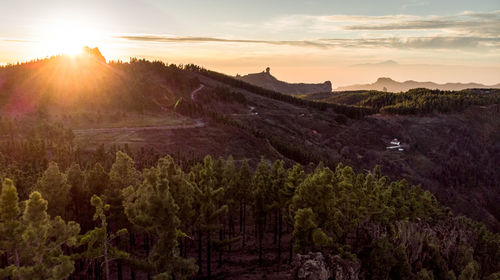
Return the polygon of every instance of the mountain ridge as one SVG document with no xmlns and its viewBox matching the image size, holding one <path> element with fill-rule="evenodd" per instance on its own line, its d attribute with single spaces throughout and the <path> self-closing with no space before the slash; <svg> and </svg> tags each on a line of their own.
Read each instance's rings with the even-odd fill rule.
<svg viewBox="0 0 500 280">
<path fill-rule="evenodd" d="M 367 84 L 358 84 L 336 88 L 334 91 L 344 91 L 367 90 L 373 90 L 395 92 L 404 92 L 414 88 L 423 88 L 445 90 L 453 90 L 455 91 L 472 88 L 500 88 L 500 84 L 491 85 L 484 85 L 484 84 L 469 82 L 471 83 L 454 83 L 450 82 L 443 84 L 441 84 L 429 81 L 424 82 L 420 82 L 412 80 L 408 80 L 403 82 L 396 81 L 391 78 L 387 77 L 379 77 L 375 83 Z"/>
<path fill-rule="evenodd" d="M 332 92 L 332 85 L 330 81 L 326 81 L 323 83 L 314 84 L 302 83 L 289 83 L 279 80 L 270 73 L 270 68 L 268 67 L 265 71 L 258 73 L 251 73 L 243 76 L 237 75 L 236 78 L 243 81 L 253 84 L 260 87 L 279 92 L 291 95 L 307 94 L 311 93 L 322 92 Z"/>
</svg>

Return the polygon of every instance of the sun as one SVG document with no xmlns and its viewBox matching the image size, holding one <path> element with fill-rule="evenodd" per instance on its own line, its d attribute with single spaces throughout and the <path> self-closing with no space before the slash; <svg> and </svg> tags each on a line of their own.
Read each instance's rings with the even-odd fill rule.
<svg viewBox="0 0 500 280">
<path fill-rule="evenodd" d="M 81 53 L 83 46 L 98 46 L 102 38 L 102 35 L 99 29 L 93 27 L 89 24 L 72 20 L 58 20 L 51 22 L 42 28 L 40 44 L 41 52 L 45 55 L 60 55 L 58 54 L 75 55 Z"/>
</svg>

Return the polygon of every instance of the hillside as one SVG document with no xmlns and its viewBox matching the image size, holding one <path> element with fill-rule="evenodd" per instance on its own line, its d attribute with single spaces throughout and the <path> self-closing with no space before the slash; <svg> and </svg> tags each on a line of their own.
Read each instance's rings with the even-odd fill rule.
<svg viewBox="0 0 500 280">
<path fill-rule="evenodd" d="M 20 201 L 35 201 L 32 190 L 45 190 L 49 214 L 77 220 L 83 231 L 93 229 L 92 215 L 99 206 L 98 199 L 89 204 L 91 194 L 98 194 L 110 204 L 110 233 L 126 227 L 132 234 L 129 242 L 125 238 L 109 243 L 131 255 L 113 264 L 112 273 L 116 278 L 123 273 L 140 280 L 164 272 L 178 279 L 198 269 L 198 277 L 262 279 L 288 279 L 297 277 L 298 269 L 307 267 L 305 260 L 320 256 L 306 255 L 310 251 L 322 251 L 323 261 L 330 264 L 328 273 L 339 273 L 344 277 L 372 279 L 415 277 L 430 273 L 439 278 L 468 275 L 470 271 L 485 278 L 500 270 L 500 236 L 493 234 L 500 230 L 500 176 L 497 165 L 500 160 L 500 107 L 496 92 L 471 91 L 449 92 L 414 90 L 402 95 L 378 92 L 322 93 L 298 99 L 193 65 L 180 66 L 134 59 L 128 63 L 118 62 L 105 63 L 95 56 L 78 58 L 58 57 L 0 68 L 0 179 L 9 178 L 14 181 Z M 83 279 L 101 276 L 97 261 L 82 253 L 74 274 Z M 419 108 L 416 112 L 402 114 L 382 108 L 398 105 L 403 108 Z M 401 144 L 401 150 L 388 148 L 395 137 Z M 455 216 L 462 214 L 485 223 L 487 228 L 468 219 Z M 69 187 L 72 194 L 62 195 L 56 190 Z M 100 235 L 87 235 L 87 243 Z M 13 191 L 8 180 L 4 189 Z"/>
<path fill-rule="evenodd" d="M 485 85 L 477 83 L 452 83 L 440 84 L 432 82 L 425 82 L 409 81 L 401 82 L 395 81 L 390 78 L 379 78 L 375 83 L 367 84 L 363 84 L 353 85 L 341 87 L 336 88 L 335 91 L 347 91 L 370 90 L 380 91 L 397 92 L 405 92 L 411 89 L 418 88 L 437 89 L 441 90 L 456 91 L 467 89 L 478 88 L 500 88 L 500 84 L 492 85 Z"/>
<path fill-rule="evenodd" d="M 201 158 L 206 154 L 226 156 L 232 155 L 237 159 L 249 159 L 256 163 L 261 156 L 272 159 L 282 159 L 291 164 L 297 162 L 304 164 L 322 161 L 331 166 L 341 162 L 351 164 L 360 170 L 371 169 L 378 163 L 392 178 L 405 178 L 430 190 L 456 211 L 463 212 L 463 201 L 470 201 L 475 207 L 467 208 L 466 213 L 487 223 L 494 228 L 500 228 L 500 215 L 493 201 L 500 199 L 499 182 L 495 170 L 495 158 L 498 154 L 495 139 L 498 126 L 498 107 L 494 105 L 497 99 L 478 102 L 482 107 L 474 106 L 444 114 L 440 113 L 423 116 L 380 114 L 369 115 L 369 109 L 305 101 L 263 90 L 248 84 L 238 82 L 230 77 L 188 66 L 184 69 L 143 61 L 133 61 L 129 64 L 110 64 L 102 69 L 103 77 L 95 82 L 114 85 L 115 90 L 92 91 L 92 83 L 77 88 L 69 98 L 45 98 L 46 102 L 23 104 L 28 97 L 12 93 L 37 94 L 36 100 L 41 98 L 35 90 L 44 80 L 33 83 L 18 82 L 13 86 L 8 74 L 4 74 L 1 95 L 4 112 L 16 115 L 39 116 L 43 114 L 49 119 L 74 129 L 75 139 L 84 150 L 91 150 L 103 145 L 107 147 L 126 144 L 131 148 L 153 149 L 185 158 Z M 45 63 L 50 71 L 54 71 L 52 60 L 3 69 L 3 73 L 10 71 L 18 74 L 11 77 L 28 76 Z M 385 149 L 391 138 L 398 138 L 409 145 L 404 153 L 395 153 Z M 351 102 L 338 102 L 354 106 L 379 96 L 372 92 L 353 103 L 351 94 L 346 95 Z M 49 82 L 45 87 L 53 87 L 61 92 L 74 83 L 54 84 Z M 103 95 L 88 104 L 82 101 L 91 94 Z M 193 96 L 189 94 L 201 84 L 205 86 Z M 476 169 L 481 170 L 471 179 L 466 175 Z M 69 101 L 78 97 L 78 107 Z M 472 200 L 471 193 L 476 193 L 479 200 Z M 380 111 L 379 106 L 371 114 Z"/>
<path fill-rule="evenodd" d="M 260 73 L 249 74 L 241 76 L 236 76 L 236 78 L 251 84 L 264 88 L 278 92 L 291 95 L 295 95 L 312 93 L 321 92 L 332 92 L 332 86 L 330 81 L 327 81 L 321 84 L 290 83 L 284 82 L 279 80 L 272 75 L 268 67 L 267 70 Z"/>
</svg>

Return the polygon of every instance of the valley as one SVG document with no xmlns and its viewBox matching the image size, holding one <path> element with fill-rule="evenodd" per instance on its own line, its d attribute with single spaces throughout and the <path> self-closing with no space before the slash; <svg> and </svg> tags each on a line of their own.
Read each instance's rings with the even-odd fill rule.
<svg viewBox="0 0 500 280">
<path fill-rule="evenodd" d="M 366 92 L 318 93 L 293 97 L 265 89 L 192 65 L 181 67 L 133 59 L 129 64 L 111 64 L 114 70 L 86 62 L 83 67 L 97 67 L 103 78 L 98 83 L 112 85 L 109 91 L 94 92 L 92 81 L 68 100 L 53 96 L 37 97 L 48 100 L 19 112 L 20 96 L 13 94 L 20 91 L 36 93 L 37 84 L 13 83 L 7 73 L 0 97 L 6 117 L 0 124 L 5 132 L 0 143 L 3 167 L 1 174 L 16 180 L 21 199 L 26 199 L 33 185 L 39 185 L 48 161 L 68 170 L 78 164 L 84 166 L 87 178 L 102 168 L 111 172 L 132 172 L 136 175 L 121 174 L 128 181 L 122 183 L 118 177 L 99 191 L 117 207 L 136 207 L 135 196 L 142 196 L 150 173 L 166 164 L 178 175 L 164 174 L 173 182 L 186 182 L 215 206 L 202 207 L 228 207 L 229 214 L 220 219 L 220 227 L 212 220 L 194 220 L 187 211 L 201 211 L 195 202 L 184 201 L 179 195 L 190 188 L 185 186 L 174 191 L 183 219 L 182 224 L 190 239 L 179 239 L 179 252 L 183 262 L 196 261 L 200 280 L 212 272 L 216 278 L 239 279 L 288 279 L 295 276 L 297 267 L 303 266 L 295 250 L 310 257 L 305 250 L 318 249 L 317 241 L 338 255 L 325 254 L 324 258 L 345 275 L 368 277 L 386 272 L 366 261 L 374 258 L 364 250 L 380 250 L 370 240 L 389 241 L 376 235 L 389 236 L 391 245 L 409 251 L 408 264 L 415 267 L 432 262 L 425 256 L 436 253 L 428 240 L 440 245 L 449 263 L 441 268 L 463 273 L 464 265 L 454 265 L 450 254 L 463 254 L 462 243 L 449 240 L 457 234 L 467 246 L 483 246 L 490 233 L 480 226 L 455 215 L 462 215 L 483 222 L 492 233 L 500 230 L 500 210 L 496 202 L 500 199 L 499 176 L 496 171 L 500 156 L 500 106 L 497 102 L 498 92 L 468 91 L 448 93 L 419 89 L 391 97 L 393 93 Z M 323 213 L 315 218 L 316 232 L 329 232 L 326 240 L 297 242 L 297 225 L 290 222 L 308 214 L 309 209 Z M 153 269 L 126 258 L 112 267 L 113 278 L 127 272 L 144 280 Z M 141 232 L 131 229 L 142 241 L 128 247 L 116 244 L 138 256 L 148 255 L 149 246 Z M 212 259 L 207 259 L 210 249 L 193 241 L 204 242 L 203 234 L 230 247 L 215 247 Z M 256 208 L 257 199 L 259 190 L 265 193 L 264 200 L 277 199 L 284 205 Z M 266 190 L 285 172 L 290 184 L 277 191 Z M 485 255 L 477 251 L 475 257 L 490 272 L 497 268 L 486 264 Z M 343 209 L 345 216 L 319 207 L 323 203 L 334 203 L 333 209 Z M 60 95 L 74 88 L 71 82 L 54 87 Z M 283 220 L 282 230 L 277 230 L 279 217 L 289 210 L 296 214 Z M 394 237 L 389 225 L 410 236 L 403 240 Z M 303 169 L 305 179 L 292 183 L 298 168 Z M 75 216 L 85 229 L 91 225 L 85 216 Z M 260 172 L 269 172 L 268 183 L 259 184 Z M 119 211 L 111 227 L 116 228 L 124 217 Z M 387 149 L 397 138 L 403 150 Z M 208 176 L 222 186 L 213 189 L 204 176 Z M 210 226 L 200 232 L 191 223 L 203 223 Z M 223 190 L 226 199 L 208 197 Z M 336 225 L 342 221 L 350 227 L 344 232 Z M 246 163 L 253 173 L 243 178 Z M 128 213 L 130 221 L 140 225 L 140 220 Z M 420 232 L 427 232 L 429 239 L 418 239 Z M 321 191 L 320 199 L 306 195 Z M 29 68 L 19 68 L 25 75 L 29 76 Z M 226 176 L 234 176 L 234 182 L 224 181 Z M 60 57 L 41 62 L 49 65 Z M 88 200 L 89 193 L 84 191 L 80 196 Z M 121 188 L 122 196 L 118 195 L 113 188 Z M 236 195 L 243 195 L 240 202 L 234 201 Z M 397 274 L 398 264 L 390 271 Z M 375 177 L 377 187 L 370 186 Z M 128 161 L 126 168 L 119 161 Z M 144 168 L 142 177 L 137 169 Z M 321 196 L 333 196 L 326 200 Z"/>
</svg>

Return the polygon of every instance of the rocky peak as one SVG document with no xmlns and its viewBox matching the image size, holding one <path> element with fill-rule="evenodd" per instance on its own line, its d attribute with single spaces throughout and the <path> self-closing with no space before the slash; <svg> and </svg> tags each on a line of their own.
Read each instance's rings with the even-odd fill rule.
<svg viewBox="0 0 500 280">
<path fill-rule="evenodd" d="M 322 83 L 313 84 L 301 83 L 289 83 L 279 80 L 271 74 L 269 66 L 265 70 L 259 73 L 248 74 L 243 76 L 237 75 L 236 78 L 257 86 L 279 92 L 292 95 L 299 94 L 305 94 L 323 92 L 332 92 L 332 84 L 329 80 Z"/>
</svg>

